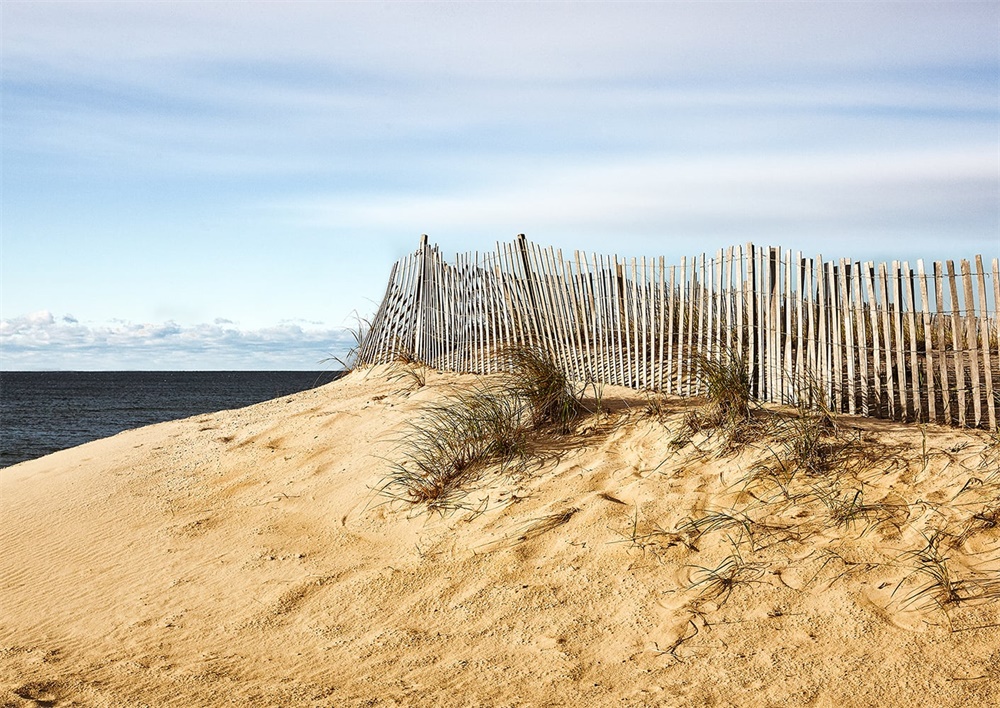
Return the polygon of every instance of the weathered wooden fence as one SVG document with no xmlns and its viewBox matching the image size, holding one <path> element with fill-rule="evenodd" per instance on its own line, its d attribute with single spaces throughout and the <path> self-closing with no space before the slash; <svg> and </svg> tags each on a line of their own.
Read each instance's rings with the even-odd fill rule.
<svg viewBox="0 0 1000 708">
<path fill-rule="evenodd" d="M 410 356 L 438 369 L 492 374 L 501 366 L 496 352 L 509 344 L 545 348 L 573 379 L 695 396 L 705 391 L 698 373 L 699 360 L 734 355 L 746 361 L 757 400 L 790 404 L 819 394 L 833 410 L 905 421 L 926 421 L 996 429 L 1000 402 L 1000 266 L 994 257 L 988 270 L 982 259 L 935 262 L 926 270 L 923 261 L 880 263 L 806 258 L 786 250 L 745 245 L 667 265 L 663 259 L 574 254 L 571 260 L 552 248 L 541 248 L 520 236 L 512 243 L 497 243 L 495 253 L 461 253 L 450 263 L 424 237 L 418 250 L 394 264 L 383 300 L 359 349 L 359 363 L 372 365 Z"/>
</svg>

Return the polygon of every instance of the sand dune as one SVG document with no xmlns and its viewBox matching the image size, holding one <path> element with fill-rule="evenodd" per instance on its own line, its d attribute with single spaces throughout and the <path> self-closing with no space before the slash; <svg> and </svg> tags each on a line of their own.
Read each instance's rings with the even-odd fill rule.
<svg viewBox="0 0 1000 708">
<path fill-rule="evenodd" d="M 843 418 L 841 438 L 857 442 L 832 470 L 783 476 L 788 429 L 724 452 L 719 433 L 690 431 L 683 421 L 696 402 L 668 399 L 652 412 L 642 394 L 609 387 L 604 392 L 605 413 L 588 416 L 572 436 L 539 436 L 525 470 L 487 474 L 471 489 L 463 507 L 442 515 L 390 500 L 374 491 L 399 455 L 395 440 L 423 407 L 475 379 L 431 372 L 422 388 L 381 368 L 283 399 L 135 430 L 0 471 L 0 706 L 114 706 L 403 706 L 999 705 L 1000 695 L 1000 456 L 995 435 Z"/>
</svg>

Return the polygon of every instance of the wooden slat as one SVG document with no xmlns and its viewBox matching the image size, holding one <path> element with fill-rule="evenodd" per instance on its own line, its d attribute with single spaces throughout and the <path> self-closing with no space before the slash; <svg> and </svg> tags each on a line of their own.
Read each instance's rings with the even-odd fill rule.
<svg viewBox="0 0 1000 708">
<path fill-rule="evenodd" d="M 877 278 L 877 284 L 881 305 L 879 322 L 881 333 L 881 347 L 884 358 L 884 362 L 886 393 L 887 417 L 896 418 L 895 381 L 893 366 L 893 360 L 892 333 L 889 314 L 890 304 L 887 281 L 887 265 L 883 262 L 878 265 Z"/>
<path fill-rule="evenodd" d="M 705 354 L 706 296 L 706 257 L 704 253 L 697 257 L 698 264 L 694 281 L 696 285 L 695 293 L 692 298 L 692 304 L 696 303 L 696 314 L 697 320 L 694 343 L 692 350 L 696 360 L 696 364 L 693 370 L 695 374 L 695 396 L 702 393 L 701 359 Z"/>
<path fill-rule="evenodd" d="M 503 243 L 502 246 L 504 267 L 509 279 L 508 283 L 512 301 L 516 310 L 515 317 L 515 326 L 518 336 L 518 344 L 523 347 L 529 347 L 533 339 L 532 329 L 533 311 L 527 291 L 527 281 L 519 274 L 518 261 L 514 251 L 516 244 Z"/>
<path fill-rule="evenodd" d="M 736 279 L 734 294 L 734 301 L 736 321 L 736 349 L 738 357 L 743 357 L 745 349 L 744 344 L 744 316 L 746 305 L 746 294 L 744 288 L 744 284 L 745 280 L 744 276 L 746 264 L 744 251 L 742 246 L 737 246 L 737 262 L 735 263 Z"/>
<path fill-rule="evenodd" d="M 726 269 L 724 291 L 724 297 L 726 316 L 726 320 L 725 324 L 726 330 L 725 356 L 730 357 L 736 350 L 736 345 L 735 340 L 739 335 L 734 330 L 734 302 L 735 304 L 733 275 L 734 263 L 734 249 L 731 245 L 726 252 Z"/>
<path fill-rule="evenodd" d="M 493 363 L 496 358 L 495 354 L 501 337 L 500 322 L 497 316 L 498 310 L 493 299 L 493 294 L 488 275 L 489 270 L 487 253 L 477 253 L 476 257 L 479 264 L 476 276 L 482 298 L 484 313 L 484 331 L 485 337 L 483 354 L 484 358 L 484 372 L 488 374 L 493 372 Z"/>
<path fill-rule="evenodd" d="M 647 292 L 646 305 L 648 329 L 647 334 L 647 351 L 646 358 L 648 369 L 648 388 L 653 391 L 658 390 L 658 375 L 659 359 L 657 355 L 658 339 L 658 305 L 660 301 L 659 292 L 659 280 L 657 276 L 656 257 L 650 256 L 647 259 L 647 278 L 646 282 Z"/>
<path fill-rule="evenodd" d="M 973 291 L 973 277 L 971 271 L 970 263 L 967 259 L 963 259 L 960 264 L 964 298 L 965 320 L 965 329 L 964 333 L 970 368 L 971 380 L 971 395 L 973 404 L 974 426 L 979 427 L 983 420 L 983 414 L 981 396 L 977 327 L 975 312 L 975 299 Z"/>
<path fill-rule="evenodd" d="M 584 298 L 582 273 L 574 256 L 573 260 L 567 259 L 563 261 L 563 268 L 568 298 L 567 302 L 570 309 L 575 343 L 577 347 L 576 358 L 577 369 L 576 374 L 576 381 L 586 381 L 587 371 L 591 368 L 589 357 L 589 319 Z"/>
<path fill-rule="evenodd" d="M 616 340 L 619 371 L 619 385 L 627 386 L 630 379 L 630 362 L 629 351 L 630 331 L 627 310 L 627 283 L 624 270 L 625 266 L 624 262 L 619 263 L 617 256 L 609 262 L 613 266 L 612 281 L 615 295 L 614 304 L 614 315 L 616 319 Z"/>
<path fill-rule="evenodd" d="M 618 311 L 620 326 L 620 332 L 622 339 L 620 343 L 622 367 L 622 385 L 627 386 L 631 385 L 633 371 L 632 362 L 632 347 L 631 343 L 632 331 L 632 323 L 628 274 L 627 270 L 628 266 L 627 259 L 623 259 L 620 264 L 616 256 L 614 260 L 617 292 L 618 298 Z"/>
<path fill-rule="evenodd" d="M 442 277 L 441 258 L 439 250 L 435 246 L 431 262 L 431 276 L 430 280 L 432 291 L 431 301 L 433 329 L 431 335 L 431 340 L 433 344 L 434 367 L 440 370 L 445 368 L 443 364 L 443 344 L 444 338 L 443 334 L 445 327 L 442 305 L 443 296 L 442 289 Z"/>
<path fill-rule="evenodd" d="M 542 299 L 545 305 L 550 350 L 564 372 L 567 368 L 568 356 L 565 337 L 562 331 L 562 324 L 555 293 L 551 266 L 547 261 L 548 251 L 540 246 L 532 244 L 534 254 L 544 295 Z"/>
<path fill-rule="evenodd" d="M 780 335 L 777 311 L 778 288 L 780 281 L 778 270 L 779 259 L 777 249 L 769 247 L 766 251 L 766 260 L 764 265 L 765 279 L 765 310 L 764 314 L 765 328 L 765 347 L 761 347 L 766 353 L 766 366 L 767 400 L 773 402 L 780 402 L 779 376 L 780 372 Z"/>
<path fill-rule="evenodd" d="M 640 260 L 640 269 L 642 273 L 642 286 L 643 340 L 642 358 L 643 366 L 643 385 L 645 389 L 655 390 L 655 377 L 654 372 L 656 352 L 654 330 L 655 316 L 652 310 L 655 306 L 655 276 L 654 261 L 652 257 L 642 256 Z"/>
<path fill-rule="evenodd" d="M 986 413 L 989 430 L 997 430 L 997 416 L 996 403 L 994 396 L 992 358 L 990 354 L 989 336 L 990 322 L 987 300 L 987 293 L 984 263 L 981 255 L 975 255 L 975 265 L 978 290 L 979 317 L 978 326 L 981 344 L 980 349 L 983 365 L 985 400 Z"/>
<path fill-rule="evenodd" d="M 895 364 L 897 375 L 897 386 L 899 402 L 899 415 L 902 420 L 907 420 L 907 397 L 905 344 L 903 340 L 902 321 L 902 284 L 899 266 L 899 262 L 894 260 L 891 265 L 893 273 L 889 283 L 893 291 L 894 309 L 891 314 L 895 344 L 894 353 Z"/>
<path fill-rule="evenodd" d="M 855 348 L 858 361 L 860 393 L 860 414 L 869 416 L 871 405 L 869 387 L 867 330 L 865 325 L 864 308 L 864 302 L 861 276 L 862 266 L 860 262 L 854 262 L 852 266 L 852 281 L 851 285 L 853 305 L 851 309 L 852 325 L 855 331 Z"/>
<path fill-rule="evenodd" d="M 592 318 L 591 301 L 587 293 L 587 281 L 584 274 L 584 267 L 579 250 L 574 250 L 574 260 L 576 268 L 576 275 L 573 281 L 572 301 L 580 319 L 580 330 L 583 349 L 581 353 L 582 367 L 582 375 L 580 380 L 586 382 L 592 375 L 594 368 L 593 335 L 591 330 Z"/>
<path fill-rule="evenodd" d="M 990 352 L 988 356 L 992 357 L 995 354 L 999 363 L 1000 361 L 1000 259 L 992 258 L 993 291 L 994 297 L 993 301 L 994 307 L 994 333 L 995 337 L 990 340 L 995 343 L 995 350 Z M 1000 406 L 1000 404 L 995 397 L 994 402 L 995 406 Z M 997 417 L 1000 418 L 1000 407 L 997 407 Z M 994 430 L 998 429 L 994 426 Z"/>
<path fill-rule="evenodd" d="M 762 370 L 758 349 L 759 339 L 757 314 L 758 316 L 757 293 L 757 261 L 755 247 L 749 242 L 746 247 L 746 278 L 744 282 L 745 301 L 744 309 L 746 313 L 748 334 L 747 339 L 747 358 L 751 376 L 751 385 L 757 398 L 763 398 L 763 387 L 761 382 Z"/>
<path fill-rule="evenodd" d="M 715 311 L 714 313 L 716 294 L 717 290 L 714 276 L 716 268 L 715 259 L 710 259 L 706 262 L 703 255 L 703 262 L 706 266 L 705 277 L 705 301 L 704 306 L 707 311 L 705 314 L 706 326 L 705 331 L 704 356 L 714 359 L 715 345 Z"/>
<path fill-rule="evenodd" d="M 389 317 L 391 306 L 390 299 L 394 289 L 395 281 L 401 261 L 393 265 L 384 295 L 379 308 L 372 320 L 370 329 L 358 348 L 357 361 L 360 365 L 376 362 L 381 349 L 380 345 L 391 329 L 386 321 Z"/>
<path fill-rule="evenodd" d="M 604 339 L 605 334 L 604 319 L 600 311 L 601 305 L 599 284 L 597 280 L 596 256 L 593 257 L 594 271 L 591 273 L 590 264 L 586 254 L 583 254 L 582 262 L 586 279 L 587 295 L 590 303 L 592 326 L 592 334 L 594 338 L 594 373 L 595 381 L 603 382 L 608 380 L 608 376 L 604 371 L 607 360 L 606 343 Z"/>
<path fill-rule="evenodd" d="M 935 289 L 937 314 L 936 318 L 936 343 L 937 347 L 936 354 L 939 364 L 942 398 L 942 405 L 946 424 L 951 425 L 955 421 L 951 409 L 952 389 L 949 370 L 945 326 L 946 311 L 944 303 L 943 290 L 943 265 L 939 260 L 933 263 L 933 270 Z"/>
<path fill-rule="evenodd" d="M 668 373 L 665 369 L 666 361 L 664 357 L 665 353 L 664 347 L 667 324 L 666 320 L 667 312 L 665 258 L 661 256 L 658 261 L 659 285 L 658 308 L 658 325 L 657 329 L 658 335 L 657 378 L 657 389 L 661 392 L 665 390 L 665 377 Z"/>
<path fill-rule="evenodd" d="M 785 252 L 783 263 L 783 276 L 784 290 L 780 305 L 783 311 L 784 345 L 782 375 L 782 402 L 787 403 L 794 401 L 793 348 L 792 344 L 793 328 L 793 303 L 791 250 Z"/>
<path fill-rule="evenodd" d="M 814 283 L 816 270 L 814 259 L 806 259 L 805 264 L 805 276 L 806 286 L 803 296 L 806 300 L 807 324 L 807 378 L 813 381 L 818 381 L 819 354 L 817 350 L 819 341 L 818 334 L 818 291 Z M 809 398 L 803 402 L 812 405 L 813 401 Z M 810 386 L 807 392 L 809 397 L 813 394 Z"/>
<path fill-rule="evenodd" d="M 681 311 L 680 300 L 675 290 L 676 284 L 676 266 L 671 266 L 670 270 L 667 326 L 667 364 L 666 389 L 668 393 L 680 392 L 679 378 L 675 379 L 675 376 L 679 377 L 679 371 L 674 358 L 675 342 L 678 338 L 678 330 L 675 320 Z"/>
<path fill-rule="evenodd" d="M 879 316 L 878 294 L 875 284 L 875 272 L 874 263 L 869 261 L 864 264 L 865 283 L 868 297 L 869 324 L 871 331 L 871 357 L 873 377 L 874 409 L 874 414 L 877 418 L 887 413 L 888 408 L 882 388 L 881 330 Z"/>
<path fill-rule="evenodd" d="M 841 304 L 839 300 L 839 282 L 841 274 L 833 260 L 826 262 L 828 296 L 829 326 L 829 331 L 831 351 L 831 380 L 830 397 L 828 403 L 830 409 L 838 412 L 842 410 L 841 405 L 844 390 L 843 377 L 844 364 L 843 359 L 844 354 L 840 319 L 841 309 Z"/>
<path fill-rule="evenodd" d="M 908 340 L 910 357 L 910 397 L 913 420 L 920 421 L 924 419 L 922 387 L 919 380 L 919 367 L 917 351 L 916 326 L 916 304 L 913 283 L 914 274 L 907 261 L 903 262 L 903 293 L 905 301 L 906 323 L 909 334 Z"/>
<path fill-rule="evenodd" d="M 580 349 L 578 334 L 576 330 L 575 320 L 569 300 L 570 285 L 568 281 L 561 249 L 557 252 L 550 247 L 548 250 L 551 269 L 554 277 L 553 286 L 555 293 L 557 311 L 562 324 L 560 335 L 566 348 L 566 357 L 565 370 L 568 377 L 578 379 L 579 364 L 577 359 Z"/>
<path fill-rule="evenodd" d="M 962 342 L 961 307 L 956 280 L 954 261 L 949 260 L 945 263 L 947 271 L 951 304 L 951 328 L 953 351 L 952 361 L 957 395 L 958 423 L 959 427 L 967 427 L 967 403 L 965 381 L 965 362 L 964 347 Z"/>
<path fill-rule="evenodd" d="M 639 301 L 639 277 L 637 260 L 633 257 L 626 267 L 626 290 L 628 294 L 627 301 L 631 331 L 631 352 L 630 363 L 632 370 L 630 381 L 633 388 L 641 388 L 640 365 L 640 347 L 641 307 Z"/>
<path fill-rule="evenodd" d="M 543 347 L 546 352 L 562 366 L 562 355 L 559 338 L 556 334 L 554 312 L 552 311 L 551 294 L 549 286 L 549 276 L 545 267 L 540 247 L 530 242 L 527 247 L 530 257 L 530 263 L 534 276 L 535 292 L 538 299 L 542 325 Z"/>
<path fill-rule="evenodd" d="M 568 320 L 574 348 L 573 364 L 574 368 L 574 380 L 581 381 L 585 379 L 585 373 L 587 366 L 585 354 L 586 346 L 585 328 L 582 320 L 583 314 L 578 297 L 578 286 L 581 279 L 574 270 L 574 264 L 572 260 L 564 259 L 561 249 L 557 251 L 563 283 L 565 307 L 568 312 Z"/>
<path fill-rule="evenodd" d="M 725 298 L 727 293 L 725 278 L 726 253 L 720 248 L 716 255 L 716 271 L 714 297 L 715 321 L 713 355 L 721 360 L 728 347 L 727 341 L 728 331 L 725 325 L 724 314 L 727 310 Z"/>
<path fill-rule="evenodd" d="M 757 284 L 757 358 L 760 363 L 760 397 L 762 401 L 770 401 L 771 391 L 770 362 L 768 354 L 768 328 L 770 321 L 768 314 L 771 310 L 767 297 L 770 290 L 768 278 L 768 249 L 758 248 L 756 252 Z"/>
<path fill-rule="evenodd" d="M 679 395 L 689 395 L 690 393 L 685 376 L 686 368 L 684 364 L 686 358 L 687 334 L 687 325 L 689 321 L 687 302 L 687 257 L 682 255 L 680 267 L 679 294 L 678 304 L 677 369 L 677 377 L 678 387 L 677 391 Z"/>
<path fill-rule="evenodd" d="M 472 317 L 463 317 L 464 312 L 471 306 L 468 289 L 470 287 L 468 269 L 463 266 L 468 254 L 456 254 L 454 266 L 446 264 L 441 274 L 443 293 L 442 308 L 444 312 L 446 350 L 442 368 L 446 370 L 462 370 L 462 355 L 469 332 L 466 322 L 470 321 Z"/>
<path fill-rule="evenodd" d="M 483 252 L 482 257 L 482 270 L 480 274 L 483 286 L 488 314 L 489 336 L 487 346 L 487 373 L 496 373 L 498 369 L 497 354 L 509 340 L 506 335 L 506 321 L 504 316 L 505 312 L 499 289 L 493 276 L 494 270 L 494 262 L 491 253 Z"/>
<path fill-rule="evenodd" d="M 803 395 L 803 390 L 807 369 L 805 345 L 805 319 L 804 302 L 806 290 L 806 279 L 805 262 L 800 251 L 796 253 L 797 272 L 795 302 L 796 329 L 795 386 L 795 404 L 801 403 Z"/>
<path fill-rule="evenodd" d="M 691 329 L 689 363 L 689 369 L 691 376 L 692 393 L 697 396 L 701 394 L 701 368 L 697 358 L 702 352 L 702 344 L 701 337 L 704 313 L 703 302 L 703 285 L 704 259 L 703 255 L 692 257 L 692 262 L 689 298 L 691 322 Z"/>
<path fill-rule="evenodd" d="M 817 377 L 824 405 L 830 406 L 832 378 L 832 353 L 830 319 L 831 305 L 829 299 L 829 279 L 828 264 L 823 260 L 822 255 L 818 254 L 815 260 L 816 266 L 815 272 L 818 280 L 817 287 L 817 299 L 818 321 L 817 326 L 818 348 L 818 366 Z"/>
<path fill-rule="evenodd" d="M 844 356 L 846 365 L 847 387 L 846 391 L 847 399 L 847 411 L 851 414 L 856 414 L 856 392 L 855 365 L 856 351 L 854 339 L 854 324 L 852 315 L 853 311 L 850 300 L 851 268 L 850 262 L 846 259 L 842 258 L 839 263 L 840 273 L 839 283 L 840 291 L 840 322 L 839 326 L 843 327 L 844 347 Z"/>
<path fill-rule="evenodd" d="M 479 274 L 480 262 L 479 252 L 475 251 L 465 254 L 460 262 L 464 275 L 463 281 L 458 284 L 461 289 L 460 295 L 465 307 L 455 314 L 455 324 L 461 328 L 464 319 L 469 326 L 465 328 L 469 335 L 470 345 L 466 356 L 468 371 L 481 374 L 486 372 L 486 360 L 485 353 L 488 328 L 485 319 L 487 314 L 483 297 L 482 281 Z"/>
<path fill-rule="evenodd" d="M 607 371 L 607 383 L 616 383 L 616 357 L 614 343 L 613 321 L 611 315 L 610 305 L 612 300 L 611 289 L 608 271 L 606 267 L 604 256 L 595 254 L 595 281 L 599 286 L 601 295 L 599 299 L 602 315 L 602 325 L 606 355 Z"/>
<path fill-rule="evenodd" d="M 494 304 L 497 327 L 496 352 L 512 344 L 510 314 L 500 276 L 499 264 L 495 253 L 484 254 L 487 266 L 485 275 L 488 289 L 491 294 L 491 300 Z M 498 364 L 496 356 L 492 356 L 491 372 L 495 373 L 498 369 Z"/>
<path fill-rule="evenodd" d="M 608 355 L 608 381 L 613 384 L 620 383 L 620 340 L 619 321 L 617 315 L 618 302 L 615 288 L 616 280 L 610 258 L 599 256 L 600 279 L 603 295 L 602 300 L 606 331 L 606 343 Z"/>
<path fill-rule="evenodd" d="M 932 422 L 937 422 L 936 395 L 932 322 L 929 307 L 929 297 L 927 285 L 927 277 L 925 273 L 923 260 L 918 258 L 917 263 L 918 282 L 921 301 L 921 307 L 923 330 L 925 375 L 927 407 L 927 419 Z"/>
</svg>

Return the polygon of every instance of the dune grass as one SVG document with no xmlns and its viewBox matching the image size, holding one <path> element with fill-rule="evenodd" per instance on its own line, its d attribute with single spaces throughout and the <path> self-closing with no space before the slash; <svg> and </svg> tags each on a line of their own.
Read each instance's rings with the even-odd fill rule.
<svg viewBox="0 0 1000 708">
<path fill-rule="evenodd" d="M 538 347 L 507 347 L 498 354 L 506 373 L 503 386 L 506 391 L 524 401 L 529 406 L 531 426 L 537 429 L 551 427 L 560 432 L 568 432 L 572 422 L 582 411 L 582 392 L 575 392 L 568 378 L 552 357 Z"/>
<path fill-rule="evenodd" d="M 499 355 L 507 373 L 470 391 L 451 396 L 441 403 L 424 407 L 417 418 L 403 430 L 398 446 L 399 462 L 394 462 L 378 489 L 389 497 L 441 511 L 458 508 L 469 489 L 491 467 L 509 468 L 511 464 L 526 459 L 530 434 L 539 431 L 569 432 L 571 424 L 582 413 L 581 394 L 575 393 L 567 377 L 554 361 L 538 348 L 506 348 Z M 425 369 L 417 362 L 404 362 L 392 376 L 409 380 L 419 388 L 426 384 Z"/>
<path fill-rule="evenodd" d="M 523 457 L 527 449 L 526 409 L 522 401 L 508 392 L 487 388 L 479 388 L 450 398 L 441 403 L 424 407 L 420 416 L 403 430 L 399 443 L 399 452 L 404 461 L 391 463 L 389 474 L 380 485 L 380 491 L 393 498 L 415 504 L 426 503 L 430 509 L 441 511 L 458 506 L 469 485 L 477 480 L 489 465 L 505 466 Z"/>
</svg>

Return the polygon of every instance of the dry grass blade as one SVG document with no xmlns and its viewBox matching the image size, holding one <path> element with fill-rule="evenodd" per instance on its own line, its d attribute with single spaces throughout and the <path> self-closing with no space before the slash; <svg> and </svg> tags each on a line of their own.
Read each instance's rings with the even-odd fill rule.
<svg viewBox="0 0 1000 708">
<path fill-rule="evenodd" d="M 702 356 L 697 357 L 697 366 L 698 376 L 705 385 L 712 410 L 711 417 L 715 424 L 726 427 L 735 427 L 749 420 L 751 412 L 752 391 L 748 366 L 745 356 L 730 350 L 724 352 L 717 358 Z"/>
<path fill-rule="evenodd" d="M 523 404 L 520 400 L 502 391 L 478 389 L 425 409 L 421 416 L 404 430 L 399 446 L 404 461 L 392 464 L 391 472 L 378 488 L 386 495 L 412 503 L 427 503 L 430 508 L 440 510 L 457 507 L 459 498 L 465 495 L 468 484 L 475 481 L 487 465 L 496 464 L 504 465 L 524 456 L 527 442 L 526 432 L 522 422 L 525 415 Z"/>
<path fill-rule="evenodd" d="M 419 389 L 426 385 L 427 367 L 420 362 L 403 360 L 398 360 L 387 378 L 391 381 L 403 380 L 411 384 L 414 389 Z"/>
<path fill-rule="evenodd" d="M 976 534 L 998 528 L 1000 525 L 1000 503 L 993 505 L 987 505 L 978 511 L 973 513 L 966 523 L 964 528 L 956 540 L 956 545 L 960 545 Z"/>
<path fill-rule="evenodd" d="M 744 560 L 739 552 L 734 550 L 733 554 L 726 558 L 716 568 L 709 568 L 701 566 L 693 566 L 692 581 L 688 588 L 697 590 L 699 600 L 717 600 L 724 603 L 737 585 L 758 582 L 765 572 L 764 566 L 757 563 L 749 563 Z"/>
<path fill-rule="evenodd" d="M 567 377 L 560 367 L 541 349 L 526 347 L 510 347 L 501 351 L 499 355 L 507 372 L 505 387 L 508 391 L 526 401 L 530 409 L 532 427 L 538 428 L 551 426 L 562 432 L 568 432 L 570 424 L 577 416 L 581 409 L 580 396 L 574 392 Z"/>
<path fill-rule="evenodd" d="M 887 502 L 865 503 L 863 489 L 849 489 L 843 494 L 817 486 L 813 486 L 813 497 L 818 500 L 827 508 L 831 520 L 839 526 L 846 526 L 851 529 L 860 520 L 865 520 L 866 526 L 862 535 L 875 526 L 892 521 L 900 511 L 906 509 L 904 505 L 892 504 Z"/>
<path fill-rule="evenodd" d="M 976 601 L 993 600 L 1000 598 L 1000 576 L 996 572 L 984 573 L 979 577 L 956 577 L 949 564 L 950 558 L 940 549 L 946 537 L 942 532 L 937 532 L 925 537 L 926 545 L 919 550 L 907 552 L 903 555 L 915 562 L 917 567 L 899 582 L 893 592 L 893 596 L 910 580 L 916 577 L 924 579 L 923 583 L 916 586 L 900 601 L 901 608 L 906 609 L 933 606 L 946 613 L 950 606 Z"/>
<path fill-rule="evenodd" d="M 525 531 L 518 536 L 518 541 L 526 541 L 537 537 L 562 525 L 567 523 L 580 509 L 576 507 L 572 507 L 562 511 L 547 515 L 532 521 L 525 530 Z"/>
<path fill-rule="evenodd" d="M 689 517 L 681 521 L 675 528 L 675 533 L 687 539 L 687 545 L 692 545 L 705 534 L 725 529 L 738 528 L 741 532 L 738 540 L 742 540 L 744 534 L 748 538 L 752 538 L 752 521 L 744 514 L 734 514 L 724 511 L 709 511 L 697 519 Z"/>
<path fill-rule="evenodd" d="M 360 360 L 359 356 L 362 348 L 371 329 L 371 322 L 354 312 L 355 326 L 347 328 L 352 338 L 354 343 L 343 357 L 334 355 L 322 359 L 319 363 L 336 362 L 347 372 L 367 366 L 370 362 Z"/>
</svg>

